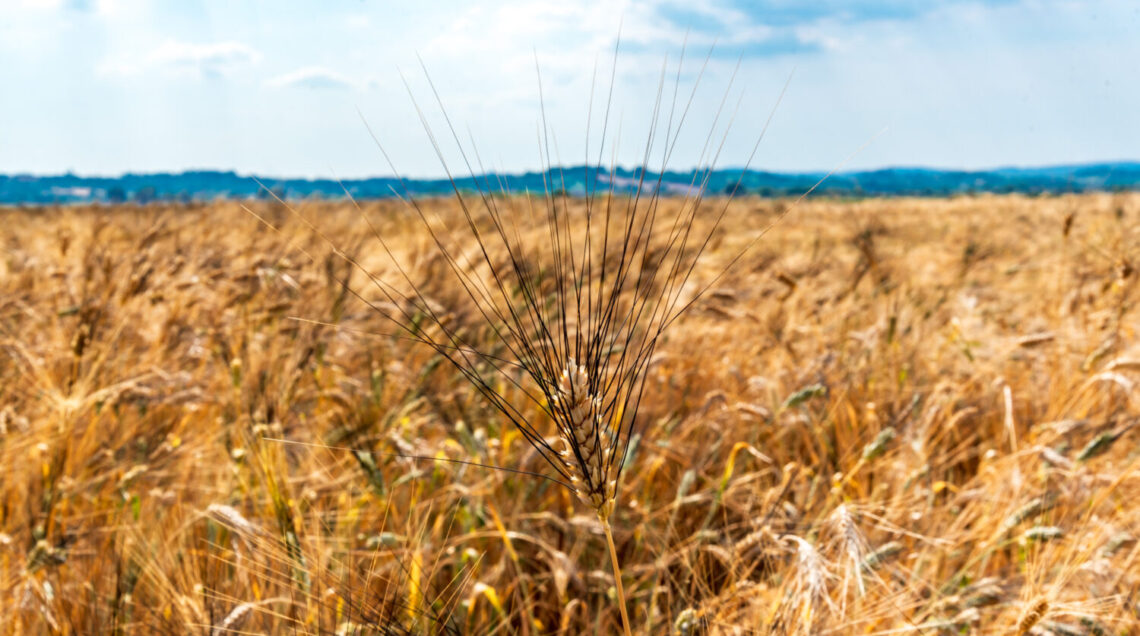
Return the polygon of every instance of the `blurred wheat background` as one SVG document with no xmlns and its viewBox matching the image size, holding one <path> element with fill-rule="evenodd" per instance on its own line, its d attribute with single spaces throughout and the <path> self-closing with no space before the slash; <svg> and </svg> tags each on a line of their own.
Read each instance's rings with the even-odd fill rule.
<svg viewBox="0 0 1140 636">
<path fill-rule="evenodd" d="M 493 343 L 480 317 L 468 311 L 422 224 L 397 202 L 301 204 L 295 214 L 270 201 L 250 208 L 222 202 L 210 204 L 6 209 L 0 212 L 4 232 L 0 288 L 0 631 L 7 634 L 422 634 L 615 634 L 621 626 L 605 542 L 597 519 L 549 480 L 444 459 L 543 473 L 542 458 L 435 351 L 403 337 L 369 304 L 383 301 L 366 276 L 334 251 L 391 280 L 367 222 L 379 226 L 424 294 L 471 342 Z M 650 365 L 612 521 L 634 632 L 645 634 L 1136 634 L 1140 519 L 1137 278 L 1140 196 L 1132 194 L 803 202 L 719 280 L 727 263 L 790 205 L 790 201 L 735 198 L 688 286 L 714 285 L 664 336 Z M 454 200 L 424 202 L 445 220 L 462 218 Z M 580 220 L 581 201 L 569 199 L 566 218 Z"/>
</svg>

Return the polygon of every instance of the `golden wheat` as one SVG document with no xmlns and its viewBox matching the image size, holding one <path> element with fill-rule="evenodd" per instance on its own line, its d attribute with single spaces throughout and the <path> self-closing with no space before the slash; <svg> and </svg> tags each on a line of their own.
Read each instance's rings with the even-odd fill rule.
<svg viewBox="0 0 1140 636">
<path fill-rule="evenodd" d="M 207 633 L 244 603 L 254 604 L 240 629 L 252 633 L 353 634 L 613 633 L 621 623 L 607 545 L 592 505 L 546 479 L 450 461 L 554 472 L 438 352 L 414 343 L 344 289 L 345 279 L 377 306 L 386 299 L 287 210 L 270 200 L 249 207 L 282 230 L 274 233 L 233 205 L 0 209 L 7 235 L 0 256 L 0 634 L 109 633 Z M 1119 264 L 1140 246 L 1137 195 L 810 201 L 716 285 L 668 330 L 648 363 L 638 417 L 645 423 L 626 450 L 633 468 L 616 475 L 612 531 L 633 628 L 638 634 L 783 634 L 963 631 L 1012 634 L 1040 598 L 1049 601 L 1029 633 L 1123 633 L 1135 622 L 1128 592 L 1137 586 L 1137 498 L 1135 394 L 1102 372 L 1140 383 L 1127 361 L 1138 356 L 1137 276 L 1120 277 Z M 439 258 L 420 220 L 396 203 L 307 202 L 301 209 L 342 250 L 372 270 L 396 276 L 360 214 L 383 226 L 386 240 L 445 323 L 491 362 L 507 357 Z M 684 293 L 710 282 L 789 202 L 738 197 Z M 502 379 L 512 403 L 556 445 L 558 466 L 567 471 L 556 415 Z M 519 235 L 535 273 L 552 263 L 547 236 L 523 224 Z M 455 201 L 430 201 L 427 212 L 456 228 L 465 221 Z M 576 354 L 552 356 L 551 397 L 561 398 L 561 375 Z M 565 210 L 577 236 L 585 229 L 585 203 L 569 198 Z M 1034 347 L 1014 346 L 1023 335 L 1054 334 Z M 851 580 L 855 554 L 862 556 L 863 592 Z M 874 270 L 861 275 L 867 240 L 873 241 Z M 683 202 L 663 197 L 658 204 L 673 215 Z M 618 422 L 614 409 L 590 427 Z M 1066 238 L 1062 220 L 1078 211 Z M 838 525 L 842 505 L 853 526 Z"/>
</svg>

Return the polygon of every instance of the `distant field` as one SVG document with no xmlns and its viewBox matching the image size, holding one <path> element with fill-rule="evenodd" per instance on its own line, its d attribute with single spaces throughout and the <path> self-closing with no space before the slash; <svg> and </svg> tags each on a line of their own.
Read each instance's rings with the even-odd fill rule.
<svg viewBox="0 0 1140 636">
<path fill-rule="evenodd" d="M 252 210 L 277 231 L 233 203 L 171 207 L 74 207 L 0 210 L 0 633 L 611 634 L 621 626 L 607 546 L 596 519 L 563 488 L 538 477 L 410 455 L 552 474 L 518 432 L 432 350 L 407 339 L 374 306 L 385 302 L 367 276 L 333 251 L 334 245 L 380 280 L 397 281 L 368 225 L 375 226 L 453 330 L 490 344 L 488 329 L 446 274 L 445 264 L 418 220 L 393 200 L 364 206 L 313 202 L 298 209 L 316 230 L 280 205 L 259 201 Z M 1140 346 L 1140 194 L 802 202 L 719 280 L 715 276 L 791 202 L 735 198 L 685 291 L 713 286 L 671 327 L 653 355 L 612 522 L 634 632 L 645 634 L 1140 634 Z M 454 201 L 426 204 L 448 223 L 463 223 Z M 520 400 L 518 408 L 542 428 L 542 412 Z"/>
</svg>

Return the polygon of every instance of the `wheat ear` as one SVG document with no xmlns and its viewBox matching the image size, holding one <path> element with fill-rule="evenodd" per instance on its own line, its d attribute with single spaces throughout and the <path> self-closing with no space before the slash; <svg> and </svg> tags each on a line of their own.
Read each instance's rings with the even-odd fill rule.
<svg viewBox="0 0 1140 636">
<path fill-rule="evenodd" d="M 561 419 L 559 433 L 564 446 L 561 455 L 576 494 L 583 503 L 594 510 L 600 520 L 606 524 L 614 509 L 616 481 L 609 476 L 610 431 L 602 419 L 601 398 L 589 394 L 589 379 L 585 368 L 571 358 L 560 379 L 552 411 L 557 419 Z"/>
<path fill-rule="evenodd" d="M 1019 622 L 1017 632 L 1018 636 L 1025 636 L 1045 615 L 1048 612 L 1049 606 L 1048 600 L 1044 598 L 1039 598 L 1026 612 Z"/>
<path fill-rule="evenodd" d="M 584 504 L 593 509 L 603 526 L 614 572 L 615 586 L 625 635 L 632 636 L 620 566 L 609 520 L 616 503 L 616 480 L 609 477 L 610 431 L 602 415 L 601 398 L 590 394 L 587 370 L 571 358 L 561 376 L 551 411 L 560 422 L 559 433 L 564 446 L 561 455 L 575 493 Z"/>
</svg>

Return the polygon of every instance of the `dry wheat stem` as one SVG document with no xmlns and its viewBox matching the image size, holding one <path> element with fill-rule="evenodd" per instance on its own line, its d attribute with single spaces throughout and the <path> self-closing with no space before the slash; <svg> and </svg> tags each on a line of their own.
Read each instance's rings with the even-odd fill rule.
<svg viewBox="0 0 1140 636">
<path fill-rule="evenodd" d="M 631 624 L 628 615 L 620 567 L 609 521 L 605 518 L 603 525 L 606 537 L 612 565 L 614 571 L 615 585 L 616 592 L 623 623 L 624 632 L 626 636 L 631 636 Z"/>
</svg>

